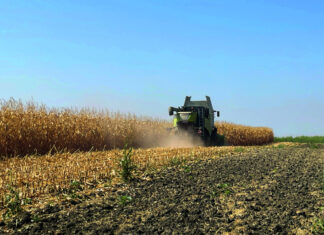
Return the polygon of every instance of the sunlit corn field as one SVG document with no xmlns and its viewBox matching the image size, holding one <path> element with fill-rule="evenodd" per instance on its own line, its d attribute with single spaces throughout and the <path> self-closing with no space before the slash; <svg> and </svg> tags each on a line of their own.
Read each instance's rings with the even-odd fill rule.
<svg viewBox="0 0 324 235">
<path fill-rule="evenodd" d="M 122 148 L 127 142 L 129 146 L 138 147 L 152 147 L 161 138 L 167 134 L 166 127 L 170 127 L 170 123 L 166 121 L 156 120 L 148 118 L 140 118 L 133 115 L 124 115 L 117 113 L 111 113 L 107 111 L 100 111 L 88 109 L 50 109 L 44 106 L 31 102 L 25 104 L 20 101 L 12 100 L 1 102 L 0 115 L 0 155 L 5 156 L 14 156 L 18 155 L 23 156 L 27 154 L 44 154 L 50 151 L 83 151 Z"/>
<path fill-rule="evenodd" d="M 136 147 L 132 158 L 137 167 L 137 172 L 142 172 L 148 169 L 164 166 L 191 159 L 208 159 L 229 151 L 235 151 L 235 147 L 212 147 L 206 148 L 202 147 L 186 148 L 162 148 L 165 139 L 170 138 L 170 132 L 166 129 L 170 127 L 172 122 L 168 121 L 146 118 L 141 118 L 134 115 L 124 115 L 117 113 L 87 109 L 51 109 L 33 102 L 25 103 L 11 99 L 0 103 L 0 155 L 2 159 L 0 163 L 0 212 L 11 187 L 19 194 L 20 198 L 37 198 L 42 196 L 60 193 L 69 188 L 72 182 L 77 182 L 82 185 L 83 190 L 92 188 L 102 184 L 108 184 L 119 180 L 119 162 L 122 155 L 122 149 L 127 142 L 129 147 Z M 225 136 L 228 145 L 260 145 L 269 143 L 273 141 L 273 131 L 268 128 L 250 127 L 229 123 L 222 122 L 216 123 L 219 133 Z"/>
<path fill-rule="evenodd" d="M 24 103 L 13 99 L 0 102 L 0 156 L 23 156 L 27 154 L 44 154 L 50 152 L 66 151 L 64 152 L 99 150 L 121 148 L 127 143 L 133 147 L 149 147 L 164 146 L 162 144 L 169 134 L 167 128 L 172 126 L 170 121 L 145 118 L 141 118 L 131 114 L 125 115 L 118 113 L 111 113 L 108 111 L 102 111 L 87 109 L 51 109 L 33 102 Z M 259 145 L 269 143 L 273 141 L 273 133 L 271 129 L 267 128 L 250 127 L 223 122 L 217 123 L 216 124 L 220 134 L 224 135 L 228 144 L 233 145 Z"/>
<path fill-rule="evenodd" d="M 215 124 L 218 130 L 218 133 L 225 136 L 227 143 L 231 145 L 240 145 L 244 146 L 251 145 L 263 145 L 268 143 L 272 143 L 274 139 L 274 135 L 272 130 L 271 128 L 263 127 L 252 127 L 224 122 L 218 122 Z"/>
</svg>

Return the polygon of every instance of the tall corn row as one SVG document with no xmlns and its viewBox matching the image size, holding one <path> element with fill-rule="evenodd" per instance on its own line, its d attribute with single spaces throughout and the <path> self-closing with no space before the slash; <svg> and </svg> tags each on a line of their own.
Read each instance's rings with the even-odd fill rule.
<svg viewBox="0 0 324 235">
<path fill-rule="evenodd" d="M 261 145 L 273 142 L 274 137 L 272 129 L 264 127 L 252 127 L 230 123 L 224 122 L 218 122 L 214 125 L 218 128 L 218 133 L 225 136 L 226 142 L 231 145 L 241 145 L 245 146 L 250 145 Z"/>
<path fill-rule="evenodd" d="M 166 134 L 165 127 L 169 125 L 167 122 L 147 119 L 140 119 L 133 115 L 122 115 L 118 113 L 100 112 L 88 109 L 77 110 L 67 109 L 49 109 L 31 102 L 24 104 L 11 98 L 9 101 L 2 101 L 0 104 L 0 156 L 10 156 L 32 154 L 36 153 L 43 154 L 47 153 L 52 149 L 59 151 L 63 150 L 74 151 L 78 150 L 85 151 L 92 149 L 106 149 L 119 148 L 123 147 L 126 142 L 130 145 L 136 147 L 143 146 L 147 147 L 152 145 L 149 140 L 155 140 Z"/>
<path fill-rule="evenodd" d="M 68 109 L 49 109 L 31 102 L 25 104 L 20 101 L 11 99 L 9 100 L 0 102 L 0 156 L 23 156 L 27 154 L 47 154 L 50 150 L 59 151 L 66 150 L 72 152 L 77 150 L 81 151 L 122 148 L 126 142 L 129 146 L 138 147 L 153 147 L 162 142 L 161 140 L 168 136 L 166 128 L 171 126 L 169 122 L 149 119 L 139 118 L 134 115 L 123 115 L 119 113 L 111 113 L 107 111 L 103 111 L 99 112 L 95 110 L 85 109 L 78 110 Z M 273 133 L 271 129 L 250 127 L 222 122 L 216 124 L 220 134 L 224 134 L 228 143 L 232 145 L 258 145 L 273 142 Z"/>
</svg>

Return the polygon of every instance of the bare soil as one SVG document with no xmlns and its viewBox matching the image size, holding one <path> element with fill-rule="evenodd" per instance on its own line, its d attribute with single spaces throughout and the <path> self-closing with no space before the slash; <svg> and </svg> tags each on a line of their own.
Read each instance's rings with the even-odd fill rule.
<svg viewBox="0 0 324 235">
<path fill-rule="evenodd" d="M 33 212 L 25 212 L 12 222 L 0 225 L 0 230 L 18 234 L 173 234 L 220 234 L 224 233 L 235 234 L 298 234 L 320 233 L 316 221 L 323 220 L 324 195 L 323 182 L 324 148 L 294 147 L 287 147 L 257 148 L 248 152 L 240 152 L 220 157 L 216 159 L 202 161 L 188 162 L 144 175 L 127 184 L 118 185 L 105 191 L 98 192 L 85 200 L 70 200 L 58 205 L 49 205 L 43 209 Z"/>
</svg>

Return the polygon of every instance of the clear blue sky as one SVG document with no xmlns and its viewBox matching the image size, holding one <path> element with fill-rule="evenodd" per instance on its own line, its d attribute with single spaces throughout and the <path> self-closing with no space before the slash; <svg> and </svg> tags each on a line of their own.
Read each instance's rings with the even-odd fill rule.
<svg viewBox="0 0 324 235">
<path fill-rule="evenodd" d="M 34 99 L 51 107 L 82 106 L 104 107 L 114 111 L 128 112 L 165 119 L 169 119 L 167 109 L 169 105 L 177 106 L 182 105 L 186 95 L 191 95 L 193 99 L 200 99 L 207 95 L 211 97 L 215 109 L 222 111 L 220 120 L 255 126 L 270 126 L 277 136 L 294 135 L 324 135 L 324 1 L 242 0 L 228 0 L 220 1 L 212 0 L 128 1 L 116 0 L 112 1 L 20 0 L 0 0 L 0 99 L 7 99 L 11 97 L 24 100 Z"/>
</svg>

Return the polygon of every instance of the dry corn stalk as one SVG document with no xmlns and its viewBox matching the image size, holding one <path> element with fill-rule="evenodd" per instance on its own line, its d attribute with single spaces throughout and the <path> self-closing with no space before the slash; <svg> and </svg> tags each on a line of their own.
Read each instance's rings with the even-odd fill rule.
<svg viewBox="0 0 324 235">
<path fill-rule="evenodd" d="M 171 123 L 161 120 L 155 120 L 147 118 L 139 118 L 134 115 L 123 115 L 119 113 L 111 113 L 107 111 L 99 111 L 88 109 L 49 109 L 42 105 L 38 105 L 32 101 L 25 104 L 20 101 L 11 99 L 7 101 L 0 102 L 0 156 L 23 156 L 27 154 L 45 154 L 51 151 L 67 151 L 71 152 L 79 150 L 83 151 L 122 148 L 126 143 L 130 146 L 135 147 L 150 147 L 159 146 L 168 135 L 166 128 L 171 126 Z M 257 128 L 221 122 L 223 123 L 216 123 L 220 134 L 224 134 L 228 143 L 234 145 L 259 145 L 268 143 L 273 141 L 273 133 L 271 129 L 267 128 Z"/>
<path fill-rule="evenodd" d="M 219 134 L 224 135 L 226 140 L 228 144 L 233 145 L 241 145 L 245 146 L 250 145 L 262 145 L 270 143 L 272 143 L 274 138 L 273 132 L 271 128 L 263 127 L 252 127 L 230 123 L 224 122 L 216 122 L 215 126 L 217 127 L 218 131 Z"/>
<path fill-rule="evenodd" d="M 52 150 L 60 151 L 64 150 L 71 151 L 88 151 L 92 149 L 102 150 L 103 149 L 122 148 L 126 142 L 131 146 L 138 147 L 146 147 L 153 146 L 157 140 L 167 133 L 166 129 L 170 124 L 165 121 L 155 120 L 147 118 L 139 118 L 134 115 L 124 115 L 117 113 L 111 113 L 107 111 L 99 112 L 88 109 L 77 110 L 69 109 L 49 109 L 44 106 L 40 106 L 32 102 L 24 104 L 11 98 L 9 101 L 2 101 L 0 104 L 0 156 L 14 156 L 18 155 L 23 156 L 27 154 L 45 154 Z"/>
</svg>

